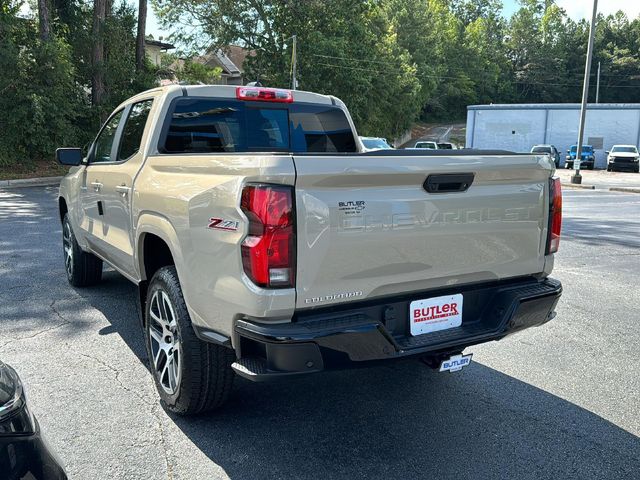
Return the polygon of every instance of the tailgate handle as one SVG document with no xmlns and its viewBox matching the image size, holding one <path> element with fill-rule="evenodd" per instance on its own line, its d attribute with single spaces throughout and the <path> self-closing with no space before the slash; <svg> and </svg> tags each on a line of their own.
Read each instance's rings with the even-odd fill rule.
<svg viewBox="0 0 640 480">
<path fill-rule="evenodd" d="M 428 176 L 423 185 L 423 188 L 429 193 L 439 193 L 462 192 L 466 191 L 471 185 L 474 179 L 474 173 L 462 173 L 460 174 L 432 174 Z"/>
</svg>

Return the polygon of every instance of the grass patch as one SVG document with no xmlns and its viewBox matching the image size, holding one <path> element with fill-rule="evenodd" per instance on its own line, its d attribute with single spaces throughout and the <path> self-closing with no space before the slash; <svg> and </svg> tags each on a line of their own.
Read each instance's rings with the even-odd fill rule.
<svg viewBox="0 0 640 480">
<path fill-rule="evenodd" d="M 68 171 L 68 167 L 64 167 L 56 162 L 51 160 L 42 160 L 38 161 L 34 161 L 18 163 L 7 165 L 0 164 L 0 180 L 10 180 L 45 177 L 64 176 Z"/>
</svg>

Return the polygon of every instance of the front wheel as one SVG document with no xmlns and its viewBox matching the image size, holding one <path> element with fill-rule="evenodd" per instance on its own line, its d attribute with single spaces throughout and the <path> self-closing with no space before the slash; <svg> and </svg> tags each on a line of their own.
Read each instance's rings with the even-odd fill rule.
<svg viewBox="0 0 640 480">
<path fill-rule="evenodd" d="M 62 227 L 63 231 L 63 250 L 67 277 L 70 284 L 76 287 L 84 287 L 93 285 L 101 281 L 102 276 L 103 264 L 102 260 L 90 253 L 82 250 L 79 245 L 74 234 L 68 214 L 65 214 Z"/>
<path fill-rule="evenodd" d="M 190 415 L 213 410 L 223 405 L 229 396 L 233 384 L 234 374 L 231 365 L 235 358 L 233 350 L 217 345 L 204 342 L 196 337 L 184 300 L 175 266 L 166 266 L 157 271 L 149 284 L 145 315 L 145 335 L 151 370 L 163 405 L 169 411 L 182 415 Z"/>
</svg>

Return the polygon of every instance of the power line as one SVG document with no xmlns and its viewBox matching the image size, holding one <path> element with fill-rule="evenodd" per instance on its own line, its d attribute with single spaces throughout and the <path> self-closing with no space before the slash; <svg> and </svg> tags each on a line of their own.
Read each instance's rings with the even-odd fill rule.
<svg viewBox="0 0 640 480">
<path fill-rule="evenodd" d="M 374 63 L 388 66 L 390 68 L 397 68 L 397 65 L 385 61 L 362 59 L 351 57 L 336 56 L 319 54 L 311 54 L 312 56 L 322 58 L 343 60 L 353 62 L 363 62 Z M 385 74 L 390 72 L 385 72 L 378 70 L 374 70 L 362 67 L 342 65 L 331 63 L 318 63 L 316 64 L 336 68 L 341 68 L 355 70 L 366 71 Z M 468 77 L 431 74 L 420 74 L 421 77 L 440 79 L 463 80 L 472 79 Z M 581 84 L 558 83 L 536 82 L 522 82 L 514 81 L 510 83 L 525 84 L 536 84 L 554 86 L 581 87 Z M 603 73 L 600 77 L 619 78 L 626 78 L 630 80 L 640 78 L 640 75 L 616 75 Z M 640 88 L 640 85 L 605 85 L 609 88 Z M 575 75 L 580 75 L 576 71 Z M 596 75 L 594 73 L 590 75 Z"/>
<path fill-rule="evenodd" d="M 533 85 L 556 86 L 575 87 L 579 87 L 582 85 L 576 84 L 550 83 L 544 82 L 522 81 L 513 81 L 512 83 L 518 84 L 529 85 Z M 606 89 L 617 88 L 640 88 L 640 85 L 606 85 Z"/>
<path fill-rule="evenodd" d="M 386 71 L 360 67 L 318 62 L 316 65 L 334 68 L 339 68 L 349 70 L 361 71 L 385 75 L 390 75 L 396 73 L 394 72 Z M 535 85 L 550 86 L 573 87 L 580 87 L 580 84 L 556 83 L 528 81 L 512 81 L 508 83 L 523 85 Z M 429 78 L 443 79 L 464 80 L 464 81 L 473 80 L 471 77 L 430 75 L 420 75 Z M 640 88 L 640 85 L 607 85 L 606 89 L 617 88 Z"/>
<path fill-rule="evenodd" d="M 383 64 L 388 65 L 393 65 L 390 63 L 385 61 L 375 60 L 363 59 L 359 59 L 351 57 L 344 57 L 327 55 L 317 54 L 311 54 L 312 56 L 317 57 L 332 59 L 336 59 L 349 61 L 354 62 L 363 62 Z"/>
</svg>

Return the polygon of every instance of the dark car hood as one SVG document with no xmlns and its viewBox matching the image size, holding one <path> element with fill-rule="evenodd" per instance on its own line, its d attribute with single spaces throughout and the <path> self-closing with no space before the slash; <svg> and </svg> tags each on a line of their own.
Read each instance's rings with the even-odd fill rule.
<svg viewBox="0 0 640 480">
<path fill-rule="evenodd" d="M 5 410 L 12 405 L 21 397 L 22 389 L 22 385 L 16 372 L 12 368 L 0 361 L 0 418 Z"/>
</svg>

